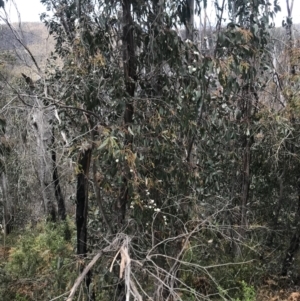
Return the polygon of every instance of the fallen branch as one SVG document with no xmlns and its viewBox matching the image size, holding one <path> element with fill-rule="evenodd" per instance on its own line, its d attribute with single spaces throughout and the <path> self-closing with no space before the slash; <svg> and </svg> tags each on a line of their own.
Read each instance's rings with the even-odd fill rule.
<svg viewBox="0 0 300 301">
<path fill-rule="evenodd" d="M 74 284 L 66 301 L 72 301 L 76 291 L 79 286 L 84 279 L 87 274 L 93 266 L 102 255 L 103 253 L 112 251 L 117 249 L 120 248 L 120 243 L 124 238 L 120 233 L 111 244 L 97 253 L 88 265 L 84 268 L 83 272 L 79 275 Z"/>
<path fill-rule="evenodd" d="M 79 276 L 76 280 L 71 290 L 67 300 L 65 301 L 72 301 L 73 298 L 78 287 L 81 283 L 89 271 L 101 256 L 102 256 L 103 252 L 104 251 L 100 251 L 100 252 L 96 254 L 90 263 L 86 266 L 84 270 Z"/>
</svg>

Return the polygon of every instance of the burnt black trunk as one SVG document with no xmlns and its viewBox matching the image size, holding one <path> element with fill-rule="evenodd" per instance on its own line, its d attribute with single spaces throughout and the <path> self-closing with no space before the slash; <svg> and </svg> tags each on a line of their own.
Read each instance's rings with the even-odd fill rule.
<svg viewBox="0 0 300 301">
<path fill-rule="evenodd" d="M 77 184 L 76 207 L 76 218 L 77 240 L 77 253 L 81 258 L 85 258 L 87 254 L 87 228 L 88 206 L 88 180 L 91 158 L 92 149 L 87 149 L 81 153 L 78 161 L 78 165 L 79 171 L 77 175 Z M 94 291 L 90 292 L 89 288 L 91 283 L 92 275 L 90 270 L 85 279 L 86 286 L 88 295 L 89 295 L 89 300 L 95 300 Z M 81 265 L 81 271 L 84 267 L 84 264 Z"/>
<path fill-rule="evenodd" d="M 136 62 L 134 40 L 134 26 L 133 21 L 130 10 L 131 4 L 131 0 L 124 0 L 122 4 L 123 10 L 123 20 L 124 24 L 123 31 L 123 53 L 124 75 L 126 87 L 126 93 L 129 99 L 127 101 L 125 106 L 124 119 L 125 126 L 129 126 L 133 121 L 134 108 L 131 100 L 134 96 L 135 86 L 135 82 L 137 78 L 136 71 Z M 117 212 L 118 220 L 118 228 L 120 228 L 124 221 L 126 212 L 126 208 L 128 201 L 129 197 L 128 188 L 128 180 L 130 177 L 129 173 L 123 176 L 123 182 L 116 208 Z M 125 141 L 125 146 L 131 147 L 132 141 L 132 137 L 130 134 L 126 134 Z"/>
<path fill-rule="evenodd" d="M 90 164 L 91 154 L 91 149 L 88 149 L 80 154 L 80 157 L 78 163 L 80 171 L 77 175 L 77 185 L 76 208 L 76 217 L 77 239 L 77 254 L 81 256 L 86 256 L 87 250 L 87 224 L 88 202 L 88 176 Z"/>
</svg>

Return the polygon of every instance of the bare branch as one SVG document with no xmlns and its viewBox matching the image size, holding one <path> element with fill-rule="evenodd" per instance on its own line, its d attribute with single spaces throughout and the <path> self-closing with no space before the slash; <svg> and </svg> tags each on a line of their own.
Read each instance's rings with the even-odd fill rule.
<svg viewBox="0 0 300 301">
<path fill-rule="evenodd" d="M 101 256 L 102 256 L 103 252 L 101 250 L 100 252 L 96 254 L 90 263 L 86 266 L 84 270 L 81 274 L 77 279 L 74 284 L 71 290 L 67 300 L 65 301 L 71 301 L 73 298 L 78 287 L 81 283 L 89 271 Z"/>
</svg>

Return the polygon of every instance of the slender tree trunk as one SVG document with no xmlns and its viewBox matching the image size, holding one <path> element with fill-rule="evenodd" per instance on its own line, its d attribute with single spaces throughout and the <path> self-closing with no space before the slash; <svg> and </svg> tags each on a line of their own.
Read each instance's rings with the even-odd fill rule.
<svg viewBox="0 0 300 301">
<path fill-rule="evenodd" d="M 76 206 L 76 217 L 77 239 L 77 254 L 81 256 L 86 256 L 87 250 L 87 225 L 88 203 L 88 184 L 89 172 L 91 156 L 91 148 L 80 153 L 78 164 L 79 171 L 77 175 L 77 183 Z"/>
<path fill-rule="evenodd" d="M 79 157 L 78 164 L 79 171 L 77 175 L 77 183 L 76 206 L 76 218 L 77 240 L 77 253 L 80 257 L 85 258 L 87 254 L 87 229 L 88 207 L 88 200 L 89 172 L 91 161 L 92 148 L 88 148 L 80 153 Z M 90 286 L 92 279 L 92 275 L 90 270 L 85 279 L 86 287 L 88 295 L 90 299 L 88 300 L 95 300 L 94 291 L 90 292 Z M 83 269 L 85 264 L 81 264 L 81 272 Z"/>
<path fill-rule="evenodd" d="M 288 40 L 288 44 L 289 50 L 288 49 L 289 57 L 289 62 L 290 74 L 293 75 L 296 73 L 295 66 L 292 61 L 293 61 L 292 54 L 294 43 L 293 35 L 292 22 L 292 18 L 293 6 L 294 0 L 291 0 L 291 5 L 289 1 L 290 0 L 286 0 L 287 11 L 288 13 L 286 28 L 286 32 Z"/>
<path fill-rule="evenodd" d="M 56 210 L 55 201 L 55 192 L 53 180 L 53 171 L 52 156 L 51 151 L 53 138 L 52 135 L 52 127 L 51 123 L 52 115 L 51 111 L 48 111 L 54 108 L 46 108 L 38 97 L 33 97 L 35 98 L 36 108 L 34 113 L 32 117 L 32 124 L 34 129 L 37 142 L 38 173 L 45 210 L 48 219 L 53 222 L 56 221 L 57 214 Z"/>
<path fill-rule="evenodd" d="M 3 226 L 4 234 L 5 236 L 9 234 L 10 233 L 12 229 L 12 225 L 14 217 L 13 211 L 13 207 L 9 200 L 8 195 L 7 178 L 5 172 L 2 172 L 1 175 L 1 187 L 3 199 Z"/>
<path fill-rule="evenodd" d="M 65 203 L 61 189 L 60 184 L 57 167 L 56 156 L 55 143 L 54 128 L 52 124 L 52 120 L 54 117 L 53 108 L 46 108 L 41 101 L 36 97 L 37 108 L 35 113 L 33 116 L 33 127 L 34 127 L 37 140 L 37 149 L 39 164 L 39 175 L 42 193 L 47 216 L 49 217 L 51 221 L 56 221 L 57 213 L 58 215 L 58 219 L 64 221 L 66 218 L 66 212 Z M 55 199 L 57 204 L 58 212 L 55 205 Z"/>
<path fill-rule="evenodd" d="M 7 174 L 6 167 L 6 159 L 9 156 L 11 149 L 6 139 L 5 134 L 5 126 L 3 126 L 0 136 L 1 136 L 1 140 L 0 151 L 2 158 L 0 161 L 0 185 L 2 194 L 3 214 L 3 228 L 4 234 L 5 236 L 9 234 L 10 233 L 12 229 L 12 225 L 14 218 L 14 206 L 13 206 L 11 197 L 9 197 L 8 188 Z M 2 124 L 6 124 L 5 118 L 0 121 Z"/>
<path fill-rule="evenodd" d="M 194 11 L 195 1 L 193 0 L 187 0 L 187 6 L 189 13 L 189 17 L 187 21 L 186 29 L 187 33 L 186 34 L 187 39 L 194 41 Z"/>
<path fill-rule="evenodd" d="M 249 191 L 251 179 L 251 173 L 250 169 L 251 159 L 251 147 L 253 143 L 253 137 L 251 131 L 253 109 L 253 104 L 254 98 L 257 103 L 258 101 L 258 97 L 251 83 L 245 87 L 243 92 L 244 94 L 243 98 L 245 99 L 244 102 L 243 114 L 245 119 L 247 123 L 247 130 L 246 135 L 244 135 L 243 161 L 242 180 L 242 191 L 241 214 L 241 227 L 242 231 L 241 232 L 242 236 L 244 236 L 246 228 L 248 227 L 247 210 L 248 203 L 249 199 Z"/>
<path fill-rule="evenodd" d="M 245 231 L 248 225 L 247 214 L 247 207 L 249 195 L 250 177 L 250 149 L 251 145 L 250 136 L 247 140 L 246 145 L 244 149 L 243 160 L 243 167 L 242 192 L 241 213 L 241 225 L 240 223 L 241 229 L 240 233 L 243 239 L 245 232 Z"/>
<path fill-rule="evenodd" d="M 240 177 L 240 184 L 239 211 L 239 227 L 237 231 L 233 230 L 233 250 L 236 256 L 241 256 L 241 250 L 239 244 L 245 237 L 246 230 L 248 227 L 248 223 L 247 214 L 249 198 L 249 191 L 251 180 L 251 172 L 250 168 L 251 160 L 251 147 L 253 143 L 253 137 L 251 132 L 252 118 L 252 103 L 255 96 L 255 101 L 258 101 L 258 97 L 253 88 L 249 83 L 243 88 L 241 100 L 237 104 L 238 109 L 241 113 L 241 119 L 247 126 L 246 133 L 242 136 L 242 140 L 238 142 L 240 144 L 237 146 L 241 151 L 242 163 Z M 233 208 L 235 205 L 233 203 Z"/>
<path fill-rule="evenodd" d="M 134 34 L 133 22 L 130 9 L 131 7 L 131 0 L 124 0 L 122 4 L 123 8 L 123 21 L 124 25 L 123 30 L 123 57 L 124 75 L 126 87 L 126 92 L 128 96 L 129 100 L 128 99 L 125 106 L 124 119 L 125 127 L 129 127 L 133 122 L 133 117 L 134 109 L 132 99 L 134 97 L 135 87 L 135 82 L 137 78 L 136 71 L 136 59 L 135 55 Z M 118 200 L 116 208 L 118 217 L 118 227 L 121 227 L 124 221 L 126 213 L 126 206 L 128 202 L 129 197 L 128 190 L 128 180 L 130 177 L 130 173 L 126 173 L 123 178 L 123 183 Z M 126 134 L 125 143 L 125 147 L 131 147 L 132 141 L 132 137 L 130 134 Z"/>
<path fill-rule="evenodd" d="M 128 127 L 133 123 L 133 119 L 134 109 L 132 101 L 135 91 L 135 83 L 137 79 L 136 68 L 135 46 L 134 41 L 134 25 L 131 13 L 132 0 L 123 0 L 122 4 L 123 14 L 123 37 L 122 41 L 123 45 L 123 56 L 124 76 L 126 88 L 126 92 L 128 99 L 125 105 L 124 120 L 125 126 Z M 130 175 L 129 171 L 125 171 L 123 176 L 122 185 L 119 197 L 117 201 L 116 208 L 118 219 L 118 227 L 117 232 L 123 225 L 125 220 L 126 212 L 126 207 L 130 198 L 128 184 L 128 180 L 130 179 Z M 120 279 L 117 290 L 117 301 L 125 301 L 125 285 L 124 280 Z M 125 138 L 125 147 L 131 148 L 132 141 L 132 136 L 128 133 Z"/>
<path fill-rule="evenodd" d="M 35 104 L 35 108 L 31 117 L 32 127 L 33 127 L 36 139 L 36 146 L 38 170 L 38 174 L 45 212 L 46 216 L 49 221 L 55 222 L 57 217 L 57 212 L 55 204 L 55 199 L 59 194 L 58 189 L 60 191 L 58 176 L 56 166 L 56 155 L 53 147 L 54 141 L 53 121 L 54 115 L 53 111 L 54 107 L 44 105 L 43 101 L 38 98 L 34 93 L 34 84 L 31 78 L 22 73 L 23 76 L 29 88 L 31 97 Z M 62 201 L 57 199 L 58 203 Z"/>
<path fill-rule="evenodd" d="M 55 145 L 54 129 L 53 128 L 52 135 L 52 153 L 53 173 L 53 180 L 55 192 L 55 196 L 57 201 L 58 214 L 58 218 L 63 221 L 67 220 L 66 219 L 66 211 L 64 198 L 61 189 L 60 184 L 57 167 L 56 156 L 56 152 L 54 147 Z"/>
</svg>

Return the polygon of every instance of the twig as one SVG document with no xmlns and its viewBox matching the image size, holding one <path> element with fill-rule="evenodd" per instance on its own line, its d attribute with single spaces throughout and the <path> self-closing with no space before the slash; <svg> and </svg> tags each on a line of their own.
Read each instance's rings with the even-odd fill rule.
<svg viewBox="0 0 300 301">
<path fill-rule="evenodd" d="M 116 260 L 116 259 L 120 252 L 120 250 L 116 253 L 115 257 L 114 257 L 110 267 L 109 271 L 112 272 L 113 265 Z"/>
</svg>

